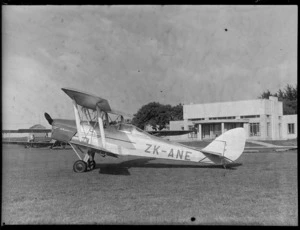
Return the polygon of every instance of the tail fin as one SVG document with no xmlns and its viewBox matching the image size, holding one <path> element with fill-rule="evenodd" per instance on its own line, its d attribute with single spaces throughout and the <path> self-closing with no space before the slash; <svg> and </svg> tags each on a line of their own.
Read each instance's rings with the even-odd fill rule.
<svg viewBox="0 0 300 230">
<path fill-rule="evenodd" d="M 228 131 L 216 138 L 216 139 L 203 149 L 200 151 L 202 152 L 211 160 L 215 163 L 222 163 L 224 160 L 228 162 L 232 162 L 238 159 L 241 155 L 245 147 L 246 135 L 244 128 L 236 128 Z"/>
</svg>

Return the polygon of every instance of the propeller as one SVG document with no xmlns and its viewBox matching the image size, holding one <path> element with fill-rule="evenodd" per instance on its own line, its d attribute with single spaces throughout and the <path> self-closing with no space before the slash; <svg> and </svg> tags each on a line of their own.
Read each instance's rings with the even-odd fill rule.
<svg viewBox="0 0 300 230">
<path fill-rule="evenodd" d="M 53 121 L 53 120 L 48 113 L 44 113 L 44 115 L 49 124 L 52 125 Z"/>
</svg>

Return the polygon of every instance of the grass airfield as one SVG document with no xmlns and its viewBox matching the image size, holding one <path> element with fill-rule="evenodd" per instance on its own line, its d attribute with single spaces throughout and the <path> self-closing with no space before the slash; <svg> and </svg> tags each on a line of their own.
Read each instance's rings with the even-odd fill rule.
<svg viewBox="0 0 300 230">
<path fill-rule="evenodd" d="M 9 224 L 140 224 L 239 225 L 298 225 L 297 151 L 277 152 L 267 149 L 257 153 L 245 153 L 239 158 L 237 166 L 226 170 L 218 166 L 209 166 L 175 161 L 159 160 L 154 160 L 132 157 L 126 157 L 117 159 L 96 155 L 97 168 L 92 171 L 80 174 L 73 172 L 72 167 L 77 158 L 76 154 L 71 149 L 65 150 L 50 150 L 46 148 L 35 148 L 29 149 L 16 145 L 2 145 L 2 223 Z M 191 221 L 192 216 L 195 220 Z"/>
</svg>

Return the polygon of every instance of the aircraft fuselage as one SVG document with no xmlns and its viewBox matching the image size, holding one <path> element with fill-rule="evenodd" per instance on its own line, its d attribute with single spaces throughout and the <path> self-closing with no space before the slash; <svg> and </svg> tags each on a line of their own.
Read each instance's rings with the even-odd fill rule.
<svg viewBox="0 0 300 230">
<path fill-rule="evenodd" d="M 152 157 L 166 159 L 197 162 L 209 163 L 213 163 L 199 150 L 160 138 L 151 135 L 143 131 L 132 125 L 124 124 L 115 125 L 109 126 L 105 129 L 105 138 L 106 144 L 105 148 L 113 153 L 124 156 L 129 155 L 135 156 Z M 94 128 L 88 124 L 81 124 L 81 131 L 84 137 L 80 141 L 91 145 L 102 147 L 100 132 L 98 127 Z M 78 134 L 72 137 L 71 141 L 79 141 Z"/>
</svg>

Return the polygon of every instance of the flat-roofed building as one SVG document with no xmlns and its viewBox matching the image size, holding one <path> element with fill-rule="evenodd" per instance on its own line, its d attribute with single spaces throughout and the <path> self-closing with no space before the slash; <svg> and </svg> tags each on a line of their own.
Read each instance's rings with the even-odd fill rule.
<svg viewBox="0 0 300 230">
<path fill-rule="evenodd" d="M 172 140 L 195 140 L 212 139 L 233 128 L 242 127 L 246 130 L 247 139 L 260 140 L 275 140 L 295 138 L 297 137 L 297 115 L 283 115 L 283 103 L 279 101 L 277 97 L 270 96 L 269 99 L 261 99 L 212 103 L 183 105 L 183 121 L 170 121 L 170 130 L 194 130 L 194 132 L 187 135 L 178 136 L 169 138 Z"/>
</svg>

